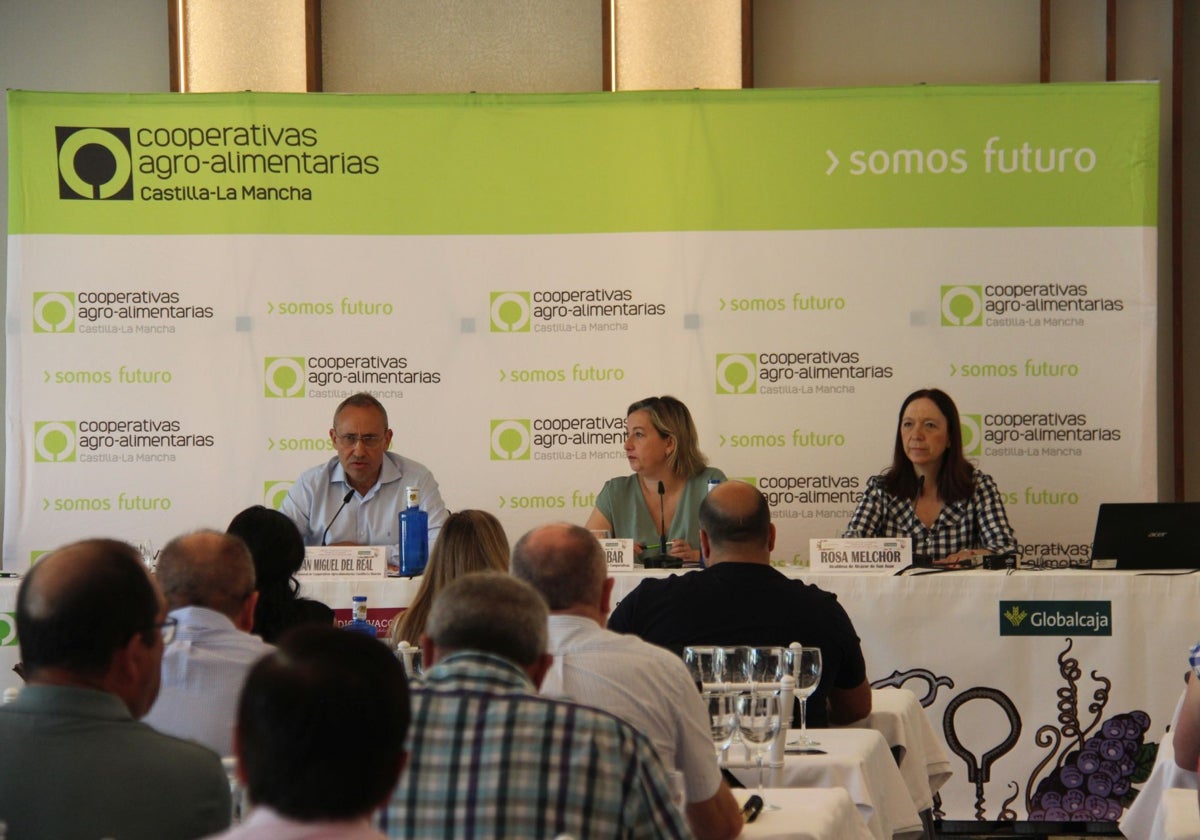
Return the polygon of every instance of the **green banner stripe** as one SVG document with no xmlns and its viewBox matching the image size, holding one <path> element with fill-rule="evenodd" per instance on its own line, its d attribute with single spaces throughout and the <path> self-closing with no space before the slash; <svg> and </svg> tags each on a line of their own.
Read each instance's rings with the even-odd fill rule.
<svg viewBox="0 0 1200 840">
<path fill-rule="evenodd" d="M 964 87 L 717 91 L 549 95 L 88 94 L 9 92 L 11 233 L 324 233 L 425 234 L 1013 226 L 1153 226 L 1156 222 L 1159 87 L 1149 83 Z"/>
</svg>

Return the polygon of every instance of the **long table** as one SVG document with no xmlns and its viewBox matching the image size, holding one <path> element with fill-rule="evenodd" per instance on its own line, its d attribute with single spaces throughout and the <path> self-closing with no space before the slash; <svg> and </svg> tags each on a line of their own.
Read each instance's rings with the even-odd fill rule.
<svg viewBox="0 0 1200 840">
<path fill-rule="evenodd" d="M 1157 744 L 1177 701 L 1189 646 L 1200 637 L 1200 577 L 1081 571 L 958 572 L 901 576 L 818 573 L 783 569 L 837 594 L 861 636 L 872 685 L 906 687 L 918 696 L 945 745 L 954 775 L 941 790 L 937 814 L 949 820 L 1027 819 L 1027 797 L 1085 737 L 1096 735 L 1103 720 L 1140 711 L 1150 720 L 1142 741 Z M 305 581 L 302 594 L 348 609 L 352 594 L 367 594 L 369 607 L 393 612 L 411 602 L 419 580 Z M 1039 628 L 1048 635 L 1009 635 L 1016 628 L 1001 613 L 1027 614 L 1038 601 L 1073 607 L 1085 621 L 1108 614 L 1108 635 L 1087 635 L 1084 627 Z M 8 671 L 18 654 L 6 625 L 15 601 L 16 582 L 0 580 L 0 689 L 17 681 Z M 668 572 L 615 573 L 614 600 L 619 600 L 647 576 L 665 576 Z"/>
</svg>

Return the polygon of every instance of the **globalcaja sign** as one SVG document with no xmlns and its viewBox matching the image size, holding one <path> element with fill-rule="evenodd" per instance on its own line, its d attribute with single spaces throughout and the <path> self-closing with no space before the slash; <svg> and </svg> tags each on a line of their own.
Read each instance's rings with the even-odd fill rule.
<svg viewBox="0 0 1200 840">
<path fill-rule="evenodd" d="M 999 601 L 999 628 L 1001 636 L 1112 636 L 1111 601 L 1003 601 Z"/>
</svg>

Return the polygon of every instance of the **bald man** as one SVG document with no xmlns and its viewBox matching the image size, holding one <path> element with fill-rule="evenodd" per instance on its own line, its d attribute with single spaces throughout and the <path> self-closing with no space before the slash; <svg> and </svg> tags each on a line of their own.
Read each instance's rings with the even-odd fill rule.
<svg viewBox="0 0 1200 840">
<path fill-rule="evenodd" d="M 218 755 L 203 746 L 165 735 L 138 721 L 156 699 L 164 644 L 174 632 L 175 623 L 166 617 L 166 604 L 132 546 L 115 540 L 90 540 L 68 545 L 42 558 L 25 578 L 18 593 L 16 622 L 27 683 L 15 702 L 0 708 L 0 820 L 6 822 L 8 840 L 51 837 L 61 840 L 198 838 L 220 830 L 230 823 L 230 789 Z"/>
<path fill-rule="evenodd" d="M 541 685 L 542 694 L 559 695 L 600 708 L 630 723 L 650 739 L 666 765 L 683 773 L 685 792 L 685 816 L 696 840 L 730 840 L 740 833 L 744 823 L 738 805 L 720 772 L 713 749 L 706 707 L 683 662 L 671 653 L 634 637 L 604 630 L 614 582 L 608 575 L 604 551 L 590 531 L 576 525 L 554 524 L 532 530 L 518 541 L 511 560 L 512 575 L 532 585 L 550 606 L 548 651 L 555 658 Z"/>
<path fill-rule="evenodd" d="M 769 564 L 777 535 L 766 498 L 751 484 L 729 480 L 717 486 L 705 498 L 699 510 L 701 546 L 708 568 L 681 576 L 645 579 L 616 606 L 608 622 L 611 630 L 630 633 L 679 653 L 687 645 L 752 646 L 787 646 L 793 642 L 822 649 L 822 678 L 808 703 L 807 722 L 813 727 L 853 723 L 871 712 L 871 694 L 859 638 L 847 613 L 833 594 L 785 575 Z"/>
<path fill-rule="evenodd" d="M 199 741 L 223 756 L 233 756 L 233 732 L 239 694 L 251 666 L 275 648 L 251 633 L 257 601 L 253 560 L 247 545 L 237 536 L 205 530 L 178 537 L 164 547 L 157 558 L 156 577 L 166 599 L 170 617 L 178 622 L 176 636 L 163 655 L 161 686 L 158 699 L 143 721 L 164 733 Z"/>
</svg>

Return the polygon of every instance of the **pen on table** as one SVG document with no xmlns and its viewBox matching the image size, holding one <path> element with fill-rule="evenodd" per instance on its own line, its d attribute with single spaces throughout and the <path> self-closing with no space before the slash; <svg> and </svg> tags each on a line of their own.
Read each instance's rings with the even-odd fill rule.
<svg viewBox="0 0 1200 840">
<path fill-rule="evenodd" d="M 17 578 L 20 576 L 18 572 L 4 571 L 0 571 L 0 578 Z"/>
</svg>

